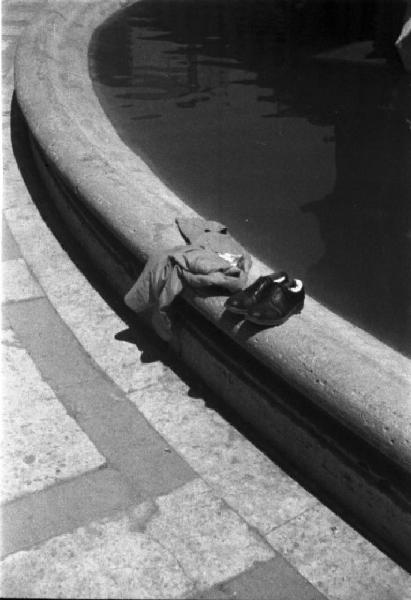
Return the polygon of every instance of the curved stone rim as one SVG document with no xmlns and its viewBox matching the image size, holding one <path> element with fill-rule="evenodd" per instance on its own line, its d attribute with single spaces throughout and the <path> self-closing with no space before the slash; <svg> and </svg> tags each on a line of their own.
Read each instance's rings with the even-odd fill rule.
<svg viewBox="0 0 411 600">
<path fill-rule="evenodd" d="M 134 0 L 95 0 L 85 3 L 58 3 L 49 7 L 24 33 L 18 47 L 15 70 L 17 98 L 32 134 L 47 160 L 71 189 L 76 202 L 83 204 L 141 264 L 154 250 L 170 248 L 182 242 L 174 224 L 176 216 L 194 216 L 195 212 L 179 200 L 121 140 L 106 116 L 93 90 L 88 70 L 88 50 L 93 31 L 117 10 L 133 4 Z M 306 398 L 356 433 L 401 467 L 411 471 L 411 454 L 410 361 L 368 334 L 345 321 L 308 296 L 303 313 L 278 328 L 259 331 L 242 329 L 222 317 L 224 299 L 220 297 L 203 298 L 187 291 L 183 298 L 233 341 L 303 394 Z M 271 271 L 267 266 L 254 259 L 253 275 Z"/>
</svg>

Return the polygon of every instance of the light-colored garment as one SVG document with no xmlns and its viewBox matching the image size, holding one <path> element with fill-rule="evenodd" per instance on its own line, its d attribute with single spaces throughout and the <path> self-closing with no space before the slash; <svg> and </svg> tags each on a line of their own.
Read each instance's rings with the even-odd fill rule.
<svg viewBox="0 0 411 600">
<path fill-rule="evenodd" d="M 186 285 L 195 288 L 216 285 L 225 289 L 232 294 L 245 286 L 252 259 L 241 245 L 228 234 L 225 226 L 219 223 L 198 218 L 193 219 L 181 219 L 176 222 L 180 231 L 189 244 L 184 246 L 179 246 L 150 257 L 138 279 L 125 297 L 125 303 L 137 313 L 152 308 L 155 312 L 153 323 L 163 339 L 169 339 L 171 335 L 171 325 L 165 310 Z"/>
</svg>

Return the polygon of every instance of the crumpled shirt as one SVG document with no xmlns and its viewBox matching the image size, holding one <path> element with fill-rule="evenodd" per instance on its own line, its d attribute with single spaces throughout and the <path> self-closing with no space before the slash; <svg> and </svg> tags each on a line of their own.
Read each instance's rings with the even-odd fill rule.
<svg viewBox="0 0 411 600">
<path fill-rule="evenodd" d="M 150 257 L 138 279 L 124 298 L 126 304 L 133 310 L 138 313 L 149 308 L 153 309 L 153 325 L 161 337 L 167 340 L 171 339 L 171 324 L 166 311 L 176 296 L 188 285 L 194 288 L 216 285 L 225 289 L 231 293 L 241 290 L 246 284 L 252 258 L 241 245 L 229 235 L 225 226 L 215 221 L 207 221 L 198 217 L 192 218 L 176 219 L 177 226 L 188 245 L 178 246 Z"/>
</svg>

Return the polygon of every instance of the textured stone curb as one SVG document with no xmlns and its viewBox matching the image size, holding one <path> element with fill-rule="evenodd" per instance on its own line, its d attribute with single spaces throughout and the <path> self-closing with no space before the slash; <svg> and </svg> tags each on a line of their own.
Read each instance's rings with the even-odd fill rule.
<svg viewBox="0 0 411 600">
<path fill-rule="evenodd" d="M 352 326 L 309 298 L 302 314 L 279 328 L 257 332 L 254 328 L 240 326 L 235 319 L 223 316 L 223 298 L 194 296 L 187 291 L 184 295 L 184 321 L 179 330 L 181 355 L 230 401 L 256 425 L 276 435 L 278 445 L 289 444 L 287 426 L 268 420 L 269 410 L 280 411 L 286 424 L 293 421 L 300 437 L 295 442 L 296 451 L 290 450 L 292 460 L 311 463 L 318 451 L 315 439 L 323 436 L 319 448 L 323 453 L 326 436 L 329 465 L 312 465 L 318 480 L 327 479 L 326 485 L 350 497 L 351 507 L 355 511 L 355 495 L 359 494 L 364 505 L 362 516 L 366 518 L 366 497 L 361 480 L 369 475 L 360 472 L 374 469 L 375 457 L 362 457 L 349 450 L 350 435 L 368 445 L 387 460 L 385 483 L 378 488 L 375 474 L 373 508 L 381 519 L 391 513 L 391 523 L 385 519 L 380 535 L 391 540 L 397 518 L 397 546 L 406 551 L 406 532 L 411 526 L 409 512 L 410 498 L 403 480 L 411 472 L 410 361 L 362 331 Z M 136 262 L 142 264 L 154 250 L 182 243 L 174 225 L 175 216 L 195 214 L 154 176 L 147 166 L 123 144 L 107 119 L 93 91 L 88 72 L 88 45 L 94 28 L 117 9 L 130 2 L 104 2 L 57 4 L 27 30 L 20 43 L 16 63 L 16 86 L 18 99 L 36 143 L 44 174 L 57 191 L 67 190 L 65 217 L 74 224 L 89 221 L 106 251 L 94 247 L 91 251 L 107 271 L 120 293 L 124 293 L 136 272 Z M 350 484 L 325 472 L 332 470 L 344 452 L 343 462 L 350 463 L 357 480 L 350 491 Z M 291 399 L 292 391 L 280 389 L 282 379 L 304 395 L 304 399 Z M 254 274 L 270 270 L 256 261 Z M 401 524 L 394 512 L 391 502 L 402 511 Z M 340 439 L 336 439 L 330 426 L 335 420 Z M 242 372 L 248 355 L 251 373 Z M 204 348 L 208 349 L 208 365 L 205 371 Z M 224 345 L 229 348 L 228 357 L 220 350 Z M 317 424 L 310 427 L 310 412 Z M 400 469 L 401 475 L 396 479 L 395 468 Z M 307 457 L 300 457 L 307 446 Z M 390 463 L 394 468 L 392 484 Z M 261 403 L 265 395 L 269 400 Z"/>
</svg>

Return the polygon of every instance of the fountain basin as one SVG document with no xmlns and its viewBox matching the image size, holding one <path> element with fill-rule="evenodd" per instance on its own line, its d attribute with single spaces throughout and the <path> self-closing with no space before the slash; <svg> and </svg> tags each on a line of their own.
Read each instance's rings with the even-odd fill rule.
<svg viewBox="0 0 411 600">
<path fill-rule="evenodd" d="M 224 296 L 200 294 L 187 289 L 175 306 L 176 334 L 171 344 L 184 360 L 301 473 L 301 477 L 321 488 L 331 501 L 352 515 L 358 527 L 368 531 L 379 544 L 405 561 L 411 559 L 409 540 L 411 536 L 411 410 L 410 361 L 308 297 L 303 312 L 278 328 L 262 330 L 240 326 L 236 320 L 224 315 Z M 141 158 L 124 144 L 107 118 L 94 92 L 88 69 L 88 54 L 91 37 L 98 26 L 115 12 L 132 2 L 111 1 L 55 4 L 28 28 L 20 41 L 16 57 L 16 88 L 17 98 L 28 126 L 38 167 L 56 205 L 81 246 L 119 295 L 124 296 L 150 254 L 182 243 L 175 225 L 175 217 L 197 215 L 159 180 Z M 252 276 L 270 272 L 270 267 L 255 259 Z"/>
</svg>

